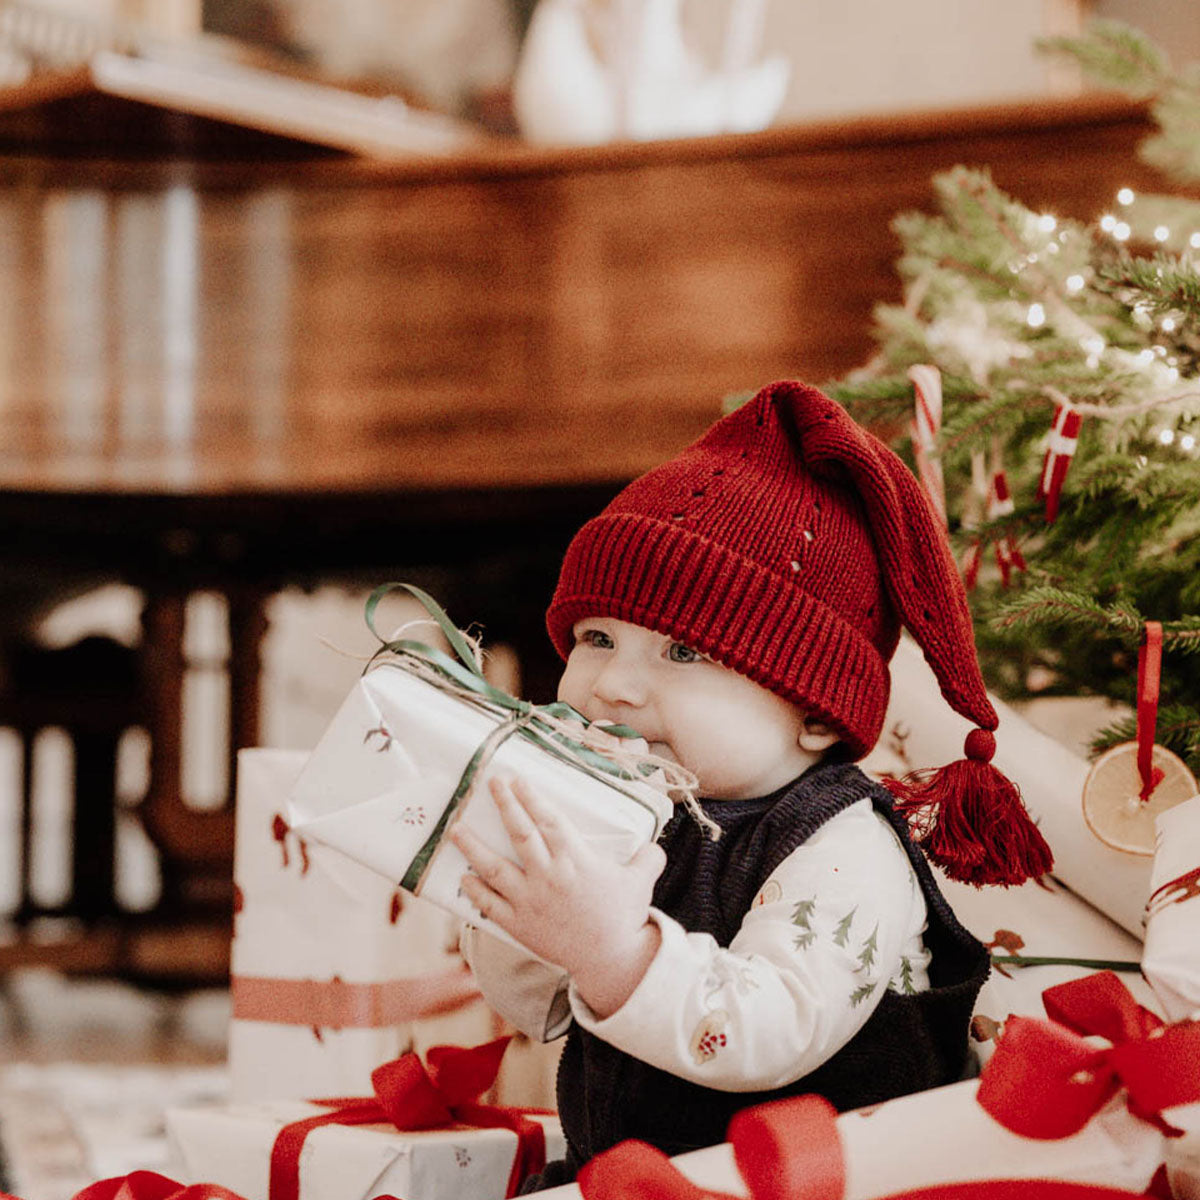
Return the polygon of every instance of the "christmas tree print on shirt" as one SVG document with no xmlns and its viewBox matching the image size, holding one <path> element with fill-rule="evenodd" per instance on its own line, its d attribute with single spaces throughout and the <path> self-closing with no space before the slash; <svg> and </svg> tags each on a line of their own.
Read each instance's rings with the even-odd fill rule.
<svg viewBox="0 0 1200 1200">
<path fill-rule="evenodd" d="M 870 972 L 875 963 L 877 948 L 878 922 L 870 935 L 862 944 L 857 956 L 858 961 L 857 972 Z M 852 1006 L 856 1007 L 867 999 L 874 990 L 876 981 L 868 977 L 861 985 L 852 991 L 849 998 Z"/>
<path fill-rule="evenodd" d="M 810 923 L 815 907 L 815 898 L 800 901 L 795 905 L 791 920 L 800 930 L 794 941 L 795 949 L 806 949 L 813 944 L 817 934 L 811 927 Z"/>
<path fill-rule="evenodd" d="M 836 946 L 844 948 L 848 945 L 853 919 L 857 911 L 856 906 L 840 920 L 834 933 L 833 941 Z"/>
</svg>

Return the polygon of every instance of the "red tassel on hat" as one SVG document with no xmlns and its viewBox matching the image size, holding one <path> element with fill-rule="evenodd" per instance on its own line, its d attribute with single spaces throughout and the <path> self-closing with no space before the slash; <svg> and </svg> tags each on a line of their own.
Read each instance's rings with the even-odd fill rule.
<svg viewBox="0 0 1200 1200">
<path fill-rule="evenodd" d="M 897 800 L 896 809 L 909 819 L 915 841 L 950 878 L 977 886 L 988 885 L 1012 886 L 1046 873 L 1053 866 L 1053 856 L 1046 841 L 1025 810 L 1016 785 L 990 763 L 995 749 L 994 735 L 986 729 L 975 729 L 966 737 L 965 758 L 935 770 L 916 772 L 901 779 L 890 778 L 884 781 Z"/>
</svg>

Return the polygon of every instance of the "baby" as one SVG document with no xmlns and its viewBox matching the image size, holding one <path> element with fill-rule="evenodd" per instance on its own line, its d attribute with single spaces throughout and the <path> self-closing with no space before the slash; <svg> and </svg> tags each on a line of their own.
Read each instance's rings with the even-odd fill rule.
<svg viewBox="0 0 1200 1200">
<path fill-rule="evenodd" d="M 649 742 L 649 750 L 694 772 L 703 811 L 721 830 L 715 839 L 680 804 L 657 842 L 623 865 L 602 856 L 519 778 L 495 782 L 492 791 L 521 864 L 497 856 L 461 826 L 450 835 L 473 867 L 463 886 L 478 909 L 533 953 L 526 954 L 469 926 L 462 947 L 491 1005 L 530 1036 L 545 1040 L 568 1033 L 558 1078 L 558 1106 L 569 1148 L 531 1187 L 564 1183 L 591 1157 L 624 1138 L 638 1137 L 671 1154 L 719 1142 L 738 1109 L 793 1093 L 820 1092 L 843 1111 L 957 1080 L 967 1067 L 969 1016 L 988 969 L 987 951 L 954 919 L 908 829 L 914 822 L 926 851 L 958 879 L 1011 884 L 1049 869 L 1049 853 L 1009 783 L 990 764 L 996 718 L 979 675 L 966 601 L 946 539 L 910 472 L 896 456 L 817 390 L 786 381 L 768 387 L 679 455 L 632 484 L 574 537 L 547 617 L 550 635 L 566 663 L 558 694 L 591 720 L 629 725 Z M 967 759 L 893 793 L 854 766 L 880 735 L 889 693 L 888 666 L 903 623 L 922 645 L 950 706 L 980 726 L 967 737 Z"/>
</svg>

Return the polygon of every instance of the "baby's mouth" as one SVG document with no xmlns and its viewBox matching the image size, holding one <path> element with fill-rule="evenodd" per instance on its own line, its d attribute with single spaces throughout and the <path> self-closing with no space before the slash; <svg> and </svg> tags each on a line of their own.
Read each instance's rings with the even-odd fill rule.
<svg viewBox="0 0 1200 1200">
<path fill-rule="evenodd" d="M 656 741 L 648 741 L 648 747 L 650 754 L 664 759 L 672 763 L 678 764 L 678 760 L 669 744 L 664 742 Z"/>
</svg>

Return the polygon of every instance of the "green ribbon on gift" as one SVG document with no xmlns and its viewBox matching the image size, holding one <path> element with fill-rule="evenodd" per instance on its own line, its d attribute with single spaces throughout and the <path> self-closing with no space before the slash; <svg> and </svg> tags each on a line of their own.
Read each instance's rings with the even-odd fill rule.
<svg viewBox="0 0 1200 1200">
<path fill-rule="evenodd" d="M 528 739 L 550 755 L 595 777 L 601 774 L 609 777 L 605 781 L 656 817 L 653 808 L 630 790 L 614 785 L 613 780 L 636 780 L 636 774 L 588 746 L 567 736 L 554 722 L 571 721 L 587 726 L 589 722 L 569 704 L 559 702 L 538 706 L 515 697 L 489 683 L 481 672 L 473 647 L 432 596 L 413 584 L 391 581 L 376 588 L 366 602 L 365 622 L 380 644 L 365 670 L 375 665 L 411 670 L 437 687 L 439 679 L 451 685 L 446 689 L 500 718 L 500 723 L 472 754 L 446 806 L 424 845 L 413 859 L 400 884 L 414 892 L 452 816 L 500 745 L 513 735 Z M 385 639 L 375 627 L 375 613 L 385 596 L 400 591 L 417 600 L 441 630 L 455 657 L 416 639 Z M 602 731 L 618 738 L 636 738 L 641 736 L 628 726 L 605 725 Z M 656 769 L 648 763 L 638 768 L 648 775 Z"/>
</svg>

